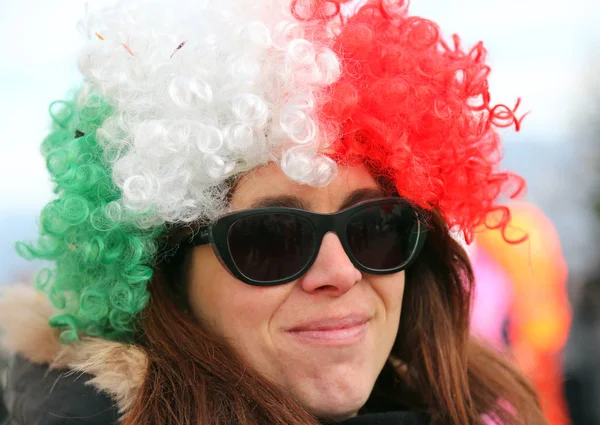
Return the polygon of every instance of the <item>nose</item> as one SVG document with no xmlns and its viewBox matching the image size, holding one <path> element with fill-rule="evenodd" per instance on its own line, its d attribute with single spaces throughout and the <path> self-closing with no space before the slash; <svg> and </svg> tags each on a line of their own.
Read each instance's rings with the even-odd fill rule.
<svg viewBox="0 0 600 425">
<path fill-rule="evenodd" d="M 346 293 L 357 283 L 361 280 L 362 276 L 361 272 L 356 269 L 346 254 L 337 235 L 333 233 L 329 233 L 324 236 L 318 255 L 314 263 L 307 273 L 300 279 L 299 283 L 304 291 L 312 293 L 318 291 L 333 296 L 340 296 Z"/>
</svg>

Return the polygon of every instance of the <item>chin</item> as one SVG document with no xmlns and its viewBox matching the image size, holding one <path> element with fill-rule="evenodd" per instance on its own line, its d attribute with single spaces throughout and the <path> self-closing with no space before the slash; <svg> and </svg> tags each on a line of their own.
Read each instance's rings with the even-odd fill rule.
<svg viewBox="0 0 600 425">
<path fill-rule="evenodd" d="M 366 390 L 361 391 L 356 387 L 352 393 L 341 391 L 334 394 L 326 394 L 316 391 L 313 395 L 319 395 L 316 397 L 312 397 L 304 402 L 300 401 L 306 409 L 318 418 L 333 421 L 338 421 L 347 419 L 356 415 L 361 407 L 362 408 L 368 399 L 371 392 Z"/>
</svg>

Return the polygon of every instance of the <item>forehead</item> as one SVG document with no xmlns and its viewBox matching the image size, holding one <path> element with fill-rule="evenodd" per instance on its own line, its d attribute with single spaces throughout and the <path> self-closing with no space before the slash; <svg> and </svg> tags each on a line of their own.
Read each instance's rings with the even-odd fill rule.
<svg viewBox="0 0 600 425">
<path fill-rule="evenodd" d="M 347 167 L 340 166 L 336 176 L 328 186 L 319 188 L 292 181 L 281 169 L 277 164 L 272 163 L 257 168 L 241 177 L 237 183 L 231 199 L 231 206 L 234 210 L 250 208 L 262 199 L 281 196 L 292 197 L 297 197 L 313 211 L 334 211 L 346 198 L 349 193 L 362 189 L 378 189 L 379 187 L 373 176 L 363 166 Z"/>
</svg>

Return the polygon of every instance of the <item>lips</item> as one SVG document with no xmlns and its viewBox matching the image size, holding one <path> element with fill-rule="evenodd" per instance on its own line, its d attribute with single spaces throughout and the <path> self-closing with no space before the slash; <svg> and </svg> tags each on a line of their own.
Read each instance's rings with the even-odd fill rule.
<svg viewBox="0 0 600 425">
<path fill-rule="evenodd" d="M 287 333 L 299 342 L 316 345 L 331 346 L 345 346 L 354 345 L 363 340 L 367 330 L 370 318 L 365 315 L 354 315 L 338 318 L 326 318 L 303 323 L 295 326 L 287 330 Z"/>
</svg>

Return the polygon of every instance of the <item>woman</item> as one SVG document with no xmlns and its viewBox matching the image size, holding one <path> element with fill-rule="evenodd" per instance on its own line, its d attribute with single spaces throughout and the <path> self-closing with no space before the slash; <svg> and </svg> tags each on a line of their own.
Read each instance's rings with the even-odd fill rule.
<svg viewBox="0 0 600 425">
<path fill-rule="evenodd" d="M 450 234 L 450 228 L 462 230 L 468 241 L 478 225 L 503 228 L 508 217 L 489 222 L 490 213 L 505 210 L 494 202 L 499 195 L 517 196 L 523 186 L 521 178 L 498 170 L 500 143 L 495 128 L 520 124 L 513 109 L 490 105 L 484 49 L 480 43 L 467 52 L 456 37 L 447 45 L 433 22 L 409 15 L 404 2 L 373 1 L 355 8 L 339 1 L 183 1 L 175 5 L 130 0 L 89 14 L 81 26 L 89 40 L 78 61 L 86 82 L 71 100 L 51 105 L 55 127 L 42 147 L 58 196 L 42 212 L 40 241 L 18 247 L 24 256 L 54 260 L 56 267 L 39 275 L 36 283 L 44 298 L 22 288 L 6 294 L 2 313 L 8 347 L 18 354 L 8 380 L 8 407 L 18 423 L 51 423 L 53 418 L 134 424 L 303 424 L 334 423 L 473 424 L 487 422 L 545 424 L 530 386 L 506 361 L 468 337 L 472 274 L 466 255 Z"/>
</svg>

